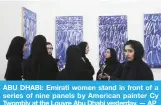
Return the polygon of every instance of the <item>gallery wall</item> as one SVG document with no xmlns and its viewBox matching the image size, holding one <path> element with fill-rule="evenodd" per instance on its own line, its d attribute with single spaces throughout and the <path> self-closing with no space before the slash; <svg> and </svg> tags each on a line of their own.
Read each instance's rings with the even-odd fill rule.
<svg viewBox="0 0 161 105">
<path fill-rule="evenodd" d="M 99 25 L 99 16 L 109 16 L 126 15 L 127 17 L 127 31 L 128 39 L 132 39 L 137 40 L 144 44 L 144 14 L 157 13 L 161 13 L 161 1 L 159 0 L 40 0 L 42 1 L 32 2 L 14 2 L 16 1 L 10 2 L 4 2 L 0 1 L 0 11 L 1 15 L 0 24 L 0 43 L 1 41 L 0 49 L 1 47 L 0 60 L 1 63 L 0 68 L 0 80 L 2 80 L 3 79 L 7 64 L 7 60 L 5 59 L 5 55 L 11 40 L 14 36 L 22 36 L 21 25 L 21 7 L 25 7 L 29 9 L 37 14 L 37 34 L 41 34 L 45 35 L 48 41 L 50 41 L 55 47 L 55 28 L 56 30 L 55 24 L 56 16 L 83 16 L 83 40 L 88 42 L 89 43 L 90 51 L 88 55 L 87 56 L 91 62 L 95 69 L 95 72 L 97 72 L 99 68 L 99 34 L 98 29 Z M 155 80 L 161 80 L 161 69 L 152 69 L 153 71 Z M 53 55 L 55 58 L 55 49 L 54 47 Z"/>
<path fill-rule="evenodd" d="M 90 60 L 95 69 L 95 72 L 97 72 L 99 68 L 99 38 L 98 25 L 99 23 L 99 16 L 109 16 L 126 15 L 127 17 L 127 31 L 128 39 L 132 39 L 137 40 L 144 44 L 144 14 L 157 13 L 161 13 L 161 1 L 159 0 L 58 0 L 50 1 L 52 0 L 48 1 L 42 1 L 41 4 L 41 14 L 41 22 L 38 29 L 42 34 L 46 35 L 47 39 L 53 43 L 54 45 L 55 39 L 55 17 L 58 16 L 83 16 L 83 40 L 88 42 L 89 43 L 90 51 L 88 55 L 87 56 Z M 154 74 L 154 78 L 157 80 L 161 80 L 161 69 L 152 69 Z M 53 55 L 55 55 L 55 52 L 53 52 Z"/>
<path fill-rule="evenodd" d="M 0 80 L 3 80 L 7 65 L 7 61 L 5 56 L 9 45 L 13 37 L 18 36 L 22 36 L 22 12 L 21 8 L 24 7 L 28 8 L 33 11 L 39 14 L 39 7 L 38 2 L 28 2 L 8 1 L 0 1 L 0 44 L 1 42 L 0 46 L 1 50 L 0 51 L 0 63 L 1 61 L 0 70 Z"/>
</svg>

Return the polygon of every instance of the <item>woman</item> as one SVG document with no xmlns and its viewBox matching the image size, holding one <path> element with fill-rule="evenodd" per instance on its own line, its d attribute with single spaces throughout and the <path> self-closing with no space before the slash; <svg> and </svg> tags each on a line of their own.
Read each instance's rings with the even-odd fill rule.
<svg viewBox="0 0 161 105">
<path fill-rule="evenodd" d="M 6 70 L 5 77 L 3 77 L 7 80 L 22 80 L 22 71 L 21 64 L 23 60 L 23 53 L 26 52 L 27 47 L 25 38 L 18 36 L 17 36 L 13 38 L 9 47 L 6 55 L 6 59 L 8 60 L 7 68 Z"/>
<path fill-rule="evenodd" d="M 116 74 L 110 77 L 109 75 L 110 80 L 111 79 L 115 79 L 114 80 L 116 79 L 125 80 L 154 80 L 153 74 L 150 68 L 142 59 L 144 55 L 144 49 L 141 43 L 137 41 L 133 40 L 130 40 L 126 42 L 124 46 L 124 50 L 125 56 L 127 60 L 127 61 L 123 63 L 123 67 L 117 70 Z"/>
<path fill-rule="evenodd" d="M 51 43 L 49 42 L 48 41 L 46 45 L 47 47 L 48 54 L 52 56 L 53 47 Z"/>
<path fill-rule="evenodd" d="M 52 53 L 53 51 L 53 47 L 51 43 L 49 42 L 48 41 L 46 45 L 48 54 L 54 59 L 52 60 L 56 60 L 55 61 L 57 64 L 57 68 L 59 65 L 58 64 L 58 60 L 54 58 L 53 58 Z"/>
<path fill-rule="evenodd" d="M 34 39 L 32 43 L 31 52 L 31 54 L 27 60 L 23 63 L 24 79 L 29 80 L 55 80 L 56 78 L 56 77 L 58 70 L 56 61 L 48 54 L 46 46 L 46 39 L 45 37 L 41 35 L 37 35 Z"/>
<path fill-rule="evenodd" d="M 88 80 L 93 80 L 94 70 L 94 69 L 88 58 L 86 57 L 86 53 L 87 55 L 89 51 L 89 47 L 87 42 L 82 42 L 77 46 L 80 48 L 81 52 L 81 58 L 83 62 L 82 66 L 84 71 L 85 69 L 86 71 L 84 75 L 88 77 L 85 78 Z"/>
<path fill-rule="evenodd" d="M 70 45 L 72 46 L 69 46 L 66 52 L 66 65 L 64 70 L 63 68 L 63 70 L 59 72 L 57 79 L 60 80 L 83 80 L 84 77 L 80 74 L 83 74 L 80 72 L 83 72 L 81 64 L 82 64 L 81 59 L 81 53 L 79 48 L 75 45 Z"/>
<path fill-rule="evenodd" d="M 117 55 L 115 50 L 112 48 L 107 48 L 106 52 L 105 53 L 105 59 L 106 57 L 105 63 L 100 69 L 97 74 L 97 75 L 96 79 L 99 80 L 108 80 L 109 79 L 107 75 L 106 77 L 106 74 L 110 75 L 114 75 L 113 74 L 116 70 L 117 69 L 121 66 L 121 65 L 117 59 Z"/>
</svg>

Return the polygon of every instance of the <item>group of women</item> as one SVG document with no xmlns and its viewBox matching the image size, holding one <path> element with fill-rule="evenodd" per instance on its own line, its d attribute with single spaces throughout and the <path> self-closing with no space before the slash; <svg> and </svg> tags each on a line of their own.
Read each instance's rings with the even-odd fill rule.
<svg viewBox="0 0 161 105">
<path fill-rule="evenodd" d="M 93 76 L 95 73 L 95 71 L 91 63 L 87 57 L 86 58 L 86 54 L 88 54 L 89 50 L 89 46 L 87 42 L 82 42 L 77 45 L 71 45 L 67 48 L 66 55 L 66 62 L 65 67 L 63 70 L 59 71 L 58 66 L 58 61 L 54 58 L 52 56 L 52 52 L 53 48 L 51 43 L 47 42 L 45 37 L 42 35 L 37 35 L 34 39 L 31 46 L 31 52 L 30 56 L 26 59 L 23 59 L 23 55 L 26 51 L 27 47 L 25 38 L 18 36 L 14 37 L 12 40 L 7 52 L 6 57 L 8 61 L 5 77 L 6 80 L 93 80 Z M 153 74 L 150 68 L 142 59 L 144 55 L 144 49 L 142 45 L 139 41 L 131 40 L 130 40 L 125 43 L 124 48 L 124 52 L 126 59 L 126 61 L 122 63 L 119 62 L 116 51 L 112 48 L 107 48 L 105 54 L 105 61 L 103 65 L 102 65 L 97 73 L 96 79 L 99 80 L 154 80 Z"/>
</svg>

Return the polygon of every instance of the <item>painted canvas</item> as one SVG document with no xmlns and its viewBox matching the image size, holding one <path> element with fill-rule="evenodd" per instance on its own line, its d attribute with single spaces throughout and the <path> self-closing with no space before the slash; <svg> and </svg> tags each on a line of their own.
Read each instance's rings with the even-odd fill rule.
<svg viewBox="0 0 161 105">
<path fill-rule="evenodd" d="M 22 33 L 24 37 L 27 41 L 27 51 L 24 55 L 24 59 L 28 58 L 28 57 L 30 54 L 31 49 L 31 45 L 33 40 L 36 35 L 36 13 L 33 12 L 28 9 L 23 7 L 22 10 Z"/>
<path fill-rule="evenodd" d="M 127 17 L 123 15 L 119 16 L 99 16 L 99 42 L 100 40 L 99 47 L 99 52 L 100 64 L 104 64 L 105 58 L 104 54 L 107 48 L 114 48 L 116 51 L 118 56 L 118 60 L 119 58 L 120 62 L 123 62 L 125 58 L 124 56 L 124 52 L 123 48 L 124 44 L 127 40 Z"/>
<path fill-rule="evenodd" d="M 59 66 L 61 68 L 65 65 L 66 57 L 66 51 L 68 47 L 68 46 L 72 45 L 76 45 L 80 43 L 82 41 L 83 37 L 83 17 L 81 16 L 59 16 L 57 17 L 56 18 L 56 58 L 59 59 L 60 59 Z"/>
<path fill-rule="evenodd" d="M 145 56 L 145 61 L 147 62 L 150 67 L 155 68 L 160 68 L 161 66 L 161 14 L 145 14 L 144 17 L 144 40 Z"/>
</svg>

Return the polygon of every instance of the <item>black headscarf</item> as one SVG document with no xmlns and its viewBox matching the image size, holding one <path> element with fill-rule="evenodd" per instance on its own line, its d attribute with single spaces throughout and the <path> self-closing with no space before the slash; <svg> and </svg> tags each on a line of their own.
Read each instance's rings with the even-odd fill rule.
<svg viewBox="0 0 161 105">
<path fill-rule="evenodd" d="M 36 71 L 37 73 L 38 69 L 38 68 L 40 64 L 44 57 L 48 56 L 48 54 L 46 46 L 46 38 L 42 35 L 39 35 L 35 36 L 35 37 L 32 43 L 31 49 L 31 53 L 29 59 L 31 59 L 32 67 L 31 66 L 32 70 L 32 71 Z"/>
<path fill-rule="evenodd" d="M 17 36 L 13 38 L 11 42 L 7 52 L 6 57 L 7 61 L 11 56 L 17 56 L 23 58 L 23 47 L 26 41 L 26 39 L 20 36 Z"/>
<path fill-rule="evenodd" d="M 110 65 L 116 64 L 118 61 L 116 51 L 112 48 L 106 48 L 110 50 L 110 53 L 111 57 L 110 58 L 106 58 L 105 63 L 105 64 Z"/>
<path fill-rule="evenodd" d="M 85 51 L 88 44 L 87 42 L 80 42 L 82 43 L 78 44 L 79 49 L 80 47 L 81 53 L 81 57 L 82 57 L 86 58 Z"/>
<path fill-rule="evenodd" d="M 131 46 L 134 50 L 134 60 L 142 60 L 142 59 L 144 55 L 144 49 L 142 45 L 139 41 L 134 40 L 130 40 L 126 42 L 124 46 L 124 49 L 126 45 L 131 45 Z"/>
<path fill-rule="evenodd" d="M 81 57 L 81 53 L 79 47 L 75 45 L 72 45 L 68 47 L 66 54 L 66 65 L 65 69 L 67 70 L 69 77 L 69 79 L 76 79 L 76 76 L 81 67 L 81 62 L 80 61 Z"/>
<path fill-rule="evenodd" d="M 126 45 L 130 45 L 134 50 L 134 60 L 132 61 L 128 61 L 124 62 L 124 67 L 123 74 L 121 78 L 124 79 L 130 78 L 131 75 L 134 75 L 131 77 L 137 76 L 137 71 L 141 69 L 139 68 L 144 65 L 139 65 L 142 64 L 143 64 L 143 60 L 142 59 L 144 55 L 144 49 L 142 45 L 139 41 L 134 40 L 130 40 L 126 42 L 124 46 L 124 49 Z"/>
<path fill-rule="evenodd" d="M 42 35 L 38 35 L 36 36 L 35 36 L 34 40 L 33 40 L 31 48 L 31 56 L 32 58 L 36 58 L 36 57 L 40 58 L 47 55 L 48 54 L 46 48 L 46 38 Z"/>
</svg>

